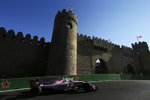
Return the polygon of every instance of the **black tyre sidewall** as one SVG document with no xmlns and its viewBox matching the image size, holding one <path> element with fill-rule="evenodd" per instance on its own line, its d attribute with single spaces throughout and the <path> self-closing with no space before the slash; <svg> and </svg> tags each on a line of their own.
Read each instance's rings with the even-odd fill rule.
<svg viewBox="0 0 150 100">
<path fill-rule="evenodd" d="M 84 84 L 83 88 L 85 92 L 90 92 L 92 89 L 90 85 L 91 84 L 85 83 Z"/>
</svg>

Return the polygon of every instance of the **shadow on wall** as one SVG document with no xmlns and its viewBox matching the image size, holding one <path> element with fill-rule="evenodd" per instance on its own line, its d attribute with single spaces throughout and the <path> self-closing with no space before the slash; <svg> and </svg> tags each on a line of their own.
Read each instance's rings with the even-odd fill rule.
<svg viewBox="0 0 150 100">
<path fill-rule="evenodd" d="M 32 40 L 30 34 L 28 34 L 24 37 L 22 32 L 18 32 L 16 36 L 15 33 L 13 30 L 9 30 L 7 33 L 4 27 L 3 29 L 1 26 L 0 31 L 0 73 L 2 76 L 5 75 L 8 77 L 23 77 L 36 76 L 40 76 L 44 75 L 46 68 L 47 64 L 48 54 L 50 45 L 51 44 L 47 42 L 46 43 L 44 38 L 41 38 L 39 42 L 37 35 L 36 37 L 35 35 Z"/>
</svg>

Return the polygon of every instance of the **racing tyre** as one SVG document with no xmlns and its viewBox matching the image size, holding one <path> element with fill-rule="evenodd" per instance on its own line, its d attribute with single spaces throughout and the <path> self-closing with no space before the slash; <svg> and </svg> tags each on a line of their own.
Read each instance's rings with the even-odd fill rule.
<svg viewBox="0 0 150 100">
<path fill-rule="evenodd" d="M 41 87 L 36 87 L 38 88 L 32 88 L 31 91 L 33 95 L 39 95 L 41 92 L 42 91 Z"/>
<path fill-rule="evenodd" d="M 74 86 L 76 87 L 73 87 L 67 91 L 67 94 L 73 94 L 76 93 L 74 94 L 78 93 L 78 87 Z"/>
<path fill-rule="evenodd" d="M 90 92 L 91 91 L 91 87 L 90 84 L 86 83 L 84 83 L 83 90 L 86 92 Z"/>
</svg>

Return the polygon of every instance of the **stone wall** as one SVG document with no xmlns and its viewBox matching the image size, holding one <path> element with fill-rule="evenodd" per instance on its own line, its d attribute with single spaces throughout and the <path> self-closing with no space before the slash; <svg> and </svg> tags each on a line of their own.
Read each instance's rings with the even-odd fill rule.
<svg viewBox="0 0 150 100">
<path fill-rule="evenodd" d="M 41 38 L 39 41 L 37 36 L 34 36 L 31 40 L 31 36 L 32 35 L 28 34 L 24 37 L 22 32 L 18 32 L 17 34 L 12 30 L 10 30 L 6 31 L 5 29 L 1 27 L 0 30 L 0 75 L 7 75 L 7 77 L 18 77 L 39 76 L 43 76 L 47 71 L 47 73 L 51 72 L 51 74 L 61 74 L 66 71 L 64 70 L 66 69 L 61 66 L 66 64 L 65 62 L 67 56 L 63 56 L 67 53 L 66 46 L 60 44 L 45 42 L 44 38 Z M 77 74 L 91 74 L 95 73 L 96 61 L 97 59 L 101 59 L 104 63 L 107 70 L 105 73 L 114 73 L 118 74 L 122 73 L 141 74 L 139 73 L 145 74 L 149 74 L 150 72 L 150 54 L 148 46 L 146 42 L 141 42 L 133 44 L 132 45 L 133 48 L 128 47 L 124 46 L 120 46 L 112 43 L 112 42 L 99 38 L 95 37 L 91 37 L 81 34 L 77 34 Z M 50 67 L 53 65 L 57 65 L 61 65 L 56 67 L 58 68 Z M 51 63 L 50 62 L 48 66 L 48 61 L 52 62 Z M 73 32 L 68 32 L 71 33 Z"/>
<path fill-rule="evenodd" d="M 34 36 L 32 40 L 30 34 L 28 34 L 24 37 L 22 32 L 18 32 L 16 35 L 13 30 L 9 30 L 7 33 L 5 29 L 1 27 L 0 30 L 0 75 L 5 75 L 8 77 L 19 77 L 36 76 L 40 76 L 45 74 L 47 62 L 49 46 L 50 44 L 45 42 L 44 38 L 41 38 L 39 41 L 37 36 Z"/>
<path fill-rule="evenodd" d="M 133 73 L 140 73 L 140 71 L 138 55 L 135 54 L 132 48 L 124 46 L 120 46 L 106 40 L 96 37 L 92 37 L 92 38 L 88 36 L 82 34 L 78 34 L 78 46 L 77 53 L 78 51 L 77 60 L 77 65 L 78 73 L 83 73 L 81 74 L 89 73 L 93 73 L 95 72 L 96 60 L 100 59 L 104 61 L 105 62 L 105 66 L 108 71 L 107 73 L 129 73 L 129 69 L 126 67 L 130 65 L 132 67 L 133 71 Z"/>
<path fill-rule="evenodd" d="M 92 59 L 91 56 L 92 58 L 92 51 L 91 53 L 92 45 L 92 41 L 89 39 L 85 39 L 85 38 L 81 36 L 81 38 L 78 34 L 77 43 L 77 73 L 80 74 L 84 74 L 91 73 L 91 67 L 92 61 L 91 63 Z"/>
</svg>

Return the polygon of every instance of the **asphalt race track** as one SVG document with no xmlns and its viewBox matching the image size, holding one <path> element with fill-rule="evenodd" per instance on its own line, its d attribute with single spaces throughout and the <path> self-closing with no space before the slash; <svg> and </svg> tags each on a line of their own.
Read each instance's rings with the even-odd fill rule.
<svg viewBox="0 0 150 100">
<path fill-rule="evenodd" d="M 101 88 L 96 92 L 81 93 L 75 94 L 64 94 L 60 93 L 56 94 L 42 94 L 38 96 L 34 96 L 30 95 L 29 91 L 28 90 L 24 91 L 10 92 L 4 93 L 0 93 L 0 100 L 150 100 L 150 81 L 148 80 L 136 80 L 130 81 L 126 80 L 128 81 L 106 81 L 95 83 L 93 83 Z"/>
</svg>

